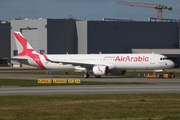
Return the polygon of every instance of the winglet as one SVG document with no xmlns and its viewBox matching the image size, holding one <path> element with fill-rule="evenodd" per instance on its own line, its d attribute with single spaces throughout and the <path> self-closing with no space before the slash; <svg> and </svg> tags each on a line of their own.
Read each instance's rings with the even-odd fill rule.
<svg viewBox="0 0 180 120">
<path fill-rule="evenodd" d="M 102 54 L 102 52 L 100 51 L 97 52 L 100 54 Z"/>
</svg>

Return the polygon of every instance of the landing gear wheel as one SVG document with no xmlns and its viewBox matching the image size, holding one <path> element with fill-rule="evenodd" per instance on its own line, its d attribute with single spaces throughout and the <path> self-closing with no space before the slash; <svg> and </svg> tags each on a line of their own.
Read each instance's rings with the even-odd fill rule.
<svg viewBox="0 0 180 120">
<path fill-rule="evenodd" d="M 88 73 L 84 73 L 83 76 L 85 78 L 89 78 L 89 74 Z"/>
<path fill-rule="evenodd" d="M 101 76 L 99 76 L 95 75 L 96 78 L 101 78 Z"/>
</svg>

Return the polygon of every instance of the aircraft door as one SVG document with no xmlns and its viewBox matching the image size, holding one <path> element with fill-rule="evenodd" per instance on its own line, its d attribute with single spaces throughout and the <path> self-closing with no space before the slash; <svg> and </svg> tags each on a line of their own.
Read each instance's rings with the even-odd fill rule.
<svg viewBox="0 0 180 120">
<path fill-rule="evenodd" d="M 150 64 L 155 64 L 155 56 L 156 55 L 152 54 L 150 60 Z"/>
</svg>

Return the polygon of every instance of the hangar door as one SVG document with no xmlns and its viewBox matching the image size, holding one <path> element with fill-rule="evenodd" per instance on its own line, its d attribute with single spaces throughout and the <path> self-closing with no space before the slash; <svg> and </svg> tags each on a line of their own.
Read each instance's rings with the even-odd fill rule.
<svg viewBox="0 0 180 120">
<path fill-rule="evenodd" d="M 22 29 L 22 33 L 29 43 L 34 49 L 35 50 L 38 52 L 39 51 L 38 46 L 38 30 L 37 29 L 33 29 L 29 30 L 30 29 L 24 29 L 23 31 Z"/>
</svg>

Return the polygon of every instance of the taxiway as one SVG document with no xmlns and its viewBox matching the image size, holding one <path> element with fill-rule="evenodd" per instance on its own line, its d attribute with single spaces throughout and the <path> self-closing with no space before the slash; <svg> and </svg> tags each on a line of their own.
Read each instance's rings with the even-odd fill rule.
<svg viewBox="0 0 180 120">
<path fill-rule="evenodd" d="M 88 78 L 82 78 L 82 76 L 80 75 L 54 75 L 36 74 L 16 73 L 4 73 L 0 72 L 0 78 L 19 79 L 27 79 L 32 80 L 32 79 L 36 80 L 40 78 L 60 78 L 73 79 L 71 78 L 77 79 L 81 79 L 81 81 L 89 81 L 110 82 L 140 82 L 149 83 L 147 84 L 129 84 L 121 85 L 123 84 L 117 85 L 74 85 L 54 86 L 40 86 L 32 87 L 6 86 L 1 86 L 0 89 L 0 95 L 36 95 L 65 94 L 109 94 L 138 93 L 180 93 L 180 80 L 179 78 L 169 79 L 156 79 L 136 78 L 126 78 L 115 76 L 116 77 L 109 76 L 98 78 L 91 77 L 87 79 Z"/>
</svg>

